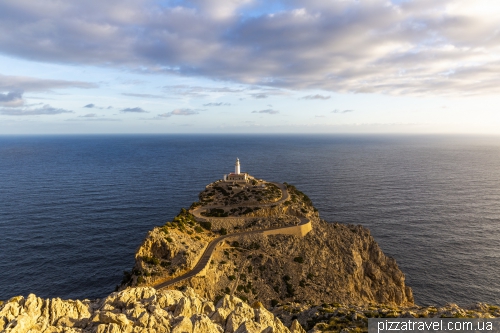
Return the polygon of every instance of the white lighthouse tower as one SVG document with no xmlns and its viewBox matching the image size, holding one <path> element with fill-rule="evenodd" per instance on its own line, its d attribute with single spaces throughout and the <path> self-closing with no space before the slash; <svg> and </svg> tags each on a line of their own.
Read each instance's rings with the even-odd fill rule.
<svg viewBox="0 0 500 333">
<path fill-rule="evenodd" d="M 235 174 L 238 175 L 240 174 L 240 163 L 238 158 L 236 159 L 235 168 Z"/>
<path fill-rule="evenodd" d="M 238 158 L 237 158 L 235 163 L 235 167 L 234 172 L 231 173 L 227 175 L 224 175 L 223 181 L 235 184 L 233 183 L 248 183 L 249 181 L 254 179 L 254 177 L 250 176 L 248 173 L 244 172 L 242 173 L 240 169 L 240 162 Z"/>
</svg>

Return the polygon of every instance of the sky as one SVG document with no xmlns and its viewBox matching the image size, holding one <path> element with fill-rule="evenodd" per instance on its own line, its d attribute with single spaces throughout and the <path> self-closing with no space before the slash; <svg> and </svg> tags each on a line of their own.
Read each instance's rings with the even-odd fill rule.
<svg viewBox="0 0 500 333">
<path fill-rule="evenodd" d="M 176 133 L 433 133 L 500 134 L 500 2 L 489 0 L 290 0 L 286 1 L 268 0 L 84 0 L 1 0 L 0 8 L 0 134 Z"/>
</svg>

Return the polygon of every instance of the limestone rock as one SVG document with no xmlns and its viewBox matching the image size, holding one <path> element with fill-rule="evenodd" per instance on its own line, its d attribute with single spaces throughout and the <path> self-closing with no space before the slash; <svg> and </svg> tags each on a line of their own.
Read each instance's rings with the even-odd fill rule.
<svg viewBox="0 0 500 333">
<path fill-rule="evenodd" d="M 157 291 L 153 288 L 139 287 L 116 292 L 101 300 L 90 301 L 51 299 L 42 299 L 32 295 L 15 298 L 0 307 L 0 326 L 2 333 L 182 333 L 265 332 L 289 332 L 283 324 L 271 313 L 262 307 L 254 309 L 237 297 L 227 295 L 218 302 L 216 306 L 210 301 L 197 295 L 193 289 L 188 289 L 184 292 L 168 290 Z"/>
<path fill-rule="evenodd" d="M 291 327 L 290 328 L 290 333 L 306 333 L 306 332 L 300 324 L 296 318 L 292 323 Z"/>
</svg>

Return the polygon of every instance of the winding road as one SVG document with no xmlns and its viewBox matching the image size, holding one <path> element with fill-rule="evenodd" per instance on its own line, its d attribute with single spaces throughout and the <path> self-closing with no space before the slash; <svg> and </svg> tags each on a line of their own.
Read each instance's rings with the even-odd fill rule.
<svg viewBox="0 0 500 333">
<path fill-rule="evenodd" d="M 298 225 L 276 227 L 256 230 L 246 231 L 220 236 L 212 240 L 208 245 L 197 263 L 191 270 L 184 274 L 170 280 L 155 285 L 154 288 L 159 289 L 165 288 L 195 276 L 201 273 L 206 268 L 215 249 L 219 243 L 227 239 L 244 235 L 261 234 L 269 235 L 274 234 L 297 234 L 301 235 L 305 234 L 311 230 L 310 219 L 302 217 Z M 196 217 L 194 218 L 204 221 L 211 219 L 209 218 L 201 216 L 201 212 L 208 209 L 217 208 L 227 208 L 247 206 L 258 207 L 268 207 L 283 203 L 285 201 L 289 199 L 289 194 L 286 185 L 278 183 L 268 182 L 279 187 L 282 192 L 281 198 L 276 202 L 260 204 L 240 204 L 224 206 L 201 206 L 190 212 Z M 216 217 L 219 219 L 255 219 L 255 217 Z"/>
</svg>

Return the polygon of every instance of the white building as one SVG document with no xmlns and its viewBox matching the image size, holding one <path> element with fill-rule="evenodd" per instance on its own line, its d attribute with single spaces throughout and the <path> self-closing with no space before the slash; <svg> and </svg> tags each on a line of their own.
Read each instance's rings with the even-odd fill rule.
<svg viewBox="0 0 500 333">
<path fill-rule="evenodd" d="M 248 183 L 250 179 L 254 178 L 247 173 L 241 173 L 240 168 L 240 163 L 238 157 L 236 160 L 234 173 L 231 173 L 227 175 L 224 175 L 224 181 L 229 182 L 244 183 Z"/>
</svg>

